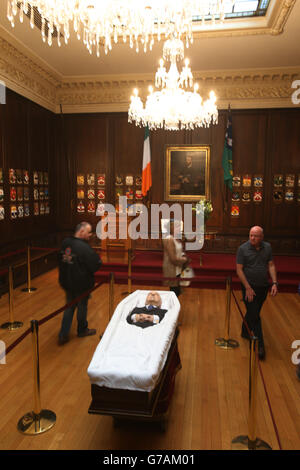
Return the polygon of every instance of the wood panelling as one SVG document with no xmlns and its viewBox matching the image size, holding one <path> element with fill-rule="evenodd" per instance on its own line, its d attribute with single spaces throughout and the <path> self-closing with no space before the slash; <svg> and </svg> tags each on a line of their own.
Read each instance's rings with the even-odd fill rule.
<svg viewBox="0 0 300 470">
<path fill-rule="evenodd" d="M 285 177 L 288 174 L 295 174 L 295 185 L 292 189 L 297 197 L 300 191 L 300 186 L 298 186 L 298 175 L 300 175 L 300 132 L 299 113 L 296 112 L 283 110 L 282 112 L 278 111 L 274 111 L 270 117 L 271 136 L 270 155 L 270 179 L 275 174 L 281 174 Z M 279 204 L 270 204 L 270 212 L 269 229 L 272 234 L 281 235 L 300 234 L 300 205 L 295 196 L 294 201 L 288 202 L 284 201 Z M 283 193 L 287 187 L 283 186 Z"/>
<path fill-rule="evenodd" d="M 6 98 L 6 104 L 1 106 L 0 110 L 1 116 L 1 126 L 0 130 L 1 142 L 0 166 L 3 170 L 4 178 L 4 195 L 5 220 L 0 221 L 0 239 L 1 245 L 17 245 L 27 240 L 32 240 L 42 235 L 52 233 L 57 230 L 55 223 L 56 195 L 57 188 L 55 183 L 56 173 L 54 140 L 56 135 L 54 125 L 55 115 L 48 111 L 11 91 L 7 89 Z M 28 170 L 30 175 L 30 217 L 12 220 L 10 218 L 10 188 L 8 175 L 10 168 Z M 33 216 L 33 177 L 32 172 L 36 170 L 49 171 L 49 191 L 50 215 Z"/>
<path fill-rule="evenodd" d="M 76 174 L 81 173 L 106 173 L 106 202 L 115 204 L 115 175 L 141 175 L 144 130 L 128 122 L 127 113 L 80 114 L 72 115 L 56 115 L 7 90 L 7 104 L 0 107 L 1 119 L 0 162 L 6 174 L 5 193 L 6 218 L 1 223 L 1 242 L 23 238 L 50 231 L 71 231 L 80 220 L 88 220 L 95 226 L 99 219 L 96 215 L 76 213 L 77 193 Z M 209 128 L 175 132 L 159 130 L 150 133 L 153 185 L 147 202 L 164 203 L 165 150 L 167 145 L 209 145 L 211 149 L 210 177 L 211 195 L 214 210 L 207 224 L 207 228 L 218 233 L 217 240 L 209 249 L 220 251 L 235 251 L 237 245 L 248 236 L 249 227 L 256 224 L 264 226 L 266 239 L 272 239 L 277 252 L 299 252 L 300 206 L 296 199 L 300 190 L 297 179 L 300 172 L 300 109 L 261 109 L 257 110 L 232 110 L 233 132 L 233 174 L 246 175 L 262 174 L 263 178 L 263 202 L 240 202 L 240 216 L 235 218 L 230 215 L 231 195 L 225 188 L 223 181 L 222 156 L 228 111 L 220 111 L 218 124 Z M 49 170 L 51 203 L 51 216 L 10 221 L 9 210 L 7 173 L 9 168 L 17 168 Z M 295 174 L 294 201 L 276 204 L 273 199 L 273 174 Z M 157 241 L 138 241 L 139 246 L 157 246 Z"/>
</svg>

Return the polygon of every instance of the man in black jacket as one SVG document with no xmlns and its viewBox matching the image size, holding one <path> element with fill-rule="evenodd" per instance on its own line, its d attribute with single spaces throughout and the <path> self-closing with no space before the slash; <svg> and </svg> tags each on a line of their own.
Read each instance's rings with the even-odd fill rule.
<svg viewBox="0 0 300 470">
<path fill-rule="evenodd" d="M 59 257 L 59 283 L 66 293 L 66 301 L 69 303 L 89 289 L 93 288 L 94 284 L 94 274 L 100 267 L 102 263 L 97 253 L 90 247 L 88 242 L 92 234 L 92 228 L 90 224 L 86 222 L 82 222 L 76 226 L 74 236 L 66 238 L 63 242 Z M 63 344 L 67 342 L 69 338 L 69 334 L 75 309 L 77 308 L 77 333 L 79 337 L 90 336 L 95 334 L 97 330 L 88 328 L 87 315 L 87 307 L 89 294 L 73 305 L 67 308 L 64 313 L 59 334 L 59 344 Z"/>
</svg>

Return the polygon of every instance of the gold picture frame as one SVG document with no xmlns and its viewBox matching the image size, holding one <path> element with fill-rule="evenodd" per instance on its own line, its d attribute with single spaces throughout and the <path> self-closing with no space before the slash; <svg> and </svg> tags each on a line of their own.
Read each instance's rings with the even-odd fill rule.
<svg viewBox="0 0 300 470">
<path fill-rule="evenodd" d="M 206 145 L 177 145 L 175 146 L 166 146 L 165 151 L 165 201 L 189 201 L 210 200 L 210 146 Z"/>
</svg>

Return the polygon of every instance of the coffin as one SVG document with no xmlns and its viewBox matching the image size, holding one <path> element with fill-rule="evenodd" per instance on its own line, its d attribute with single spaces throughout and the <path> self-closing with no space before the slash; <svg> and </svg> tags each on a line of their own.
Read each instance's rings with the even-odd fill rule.
<svg viewBox="0 0 300 470">
<path fill-rule="evenodd" d="M 149 291 L 136 291 L 121 302 L 117 308 L 98 346 L 88 369 L 88 373 L 91 383 L 91 390 L 92 400 L 88 412 L 92 414 L 99 414 L 110 415 L 116 418 L 144 419 L 149 420 L 156 419 L 166 414 L 174 391 L 176 374 L 181 367 L 177 341 L 179 331 L 177 327 L 177 321 L 180 309 L 180 305 L 174 293 L 169 291 L 160 291 L 163 301 L 162 307 L 169 309 L 160 325 L 152 326 L 144 330 L 136 326 L 127 324 L 126 317 L 133 307 L 141 305 Z M 142 358 L 143 364 L 135 363 L 132 357 L 136 349 L 138 359 Z M 120 371 L 115 370 L 119 367 Z"/>
</svg>

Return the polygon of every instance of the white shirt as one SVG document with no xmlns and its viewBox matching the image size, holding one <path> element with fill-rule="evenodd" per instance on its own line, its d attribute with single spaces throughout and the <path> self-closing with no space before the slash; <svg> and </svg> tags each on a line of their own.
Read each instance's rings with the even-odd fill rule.
<svg viewBox="0 0 300 470">
<path fill-rule="evenodd" d="M 152 315 L 153 315 L 153 324 L 155 324 L 159 323 L 159 316 L 153 313 L 153 310 L 159 307 L 155 306 L 150 306 L 152 307 L 149 311 L 149 314 Z M 136 317 L 136 315 L 140 315 L 138 314 L 134 314 L 131 316 L 131 320 L 135 323 L 137 322 Z M 146 306 L 148 310 L 148 308 L 149 306 Z"/>
</svg>

